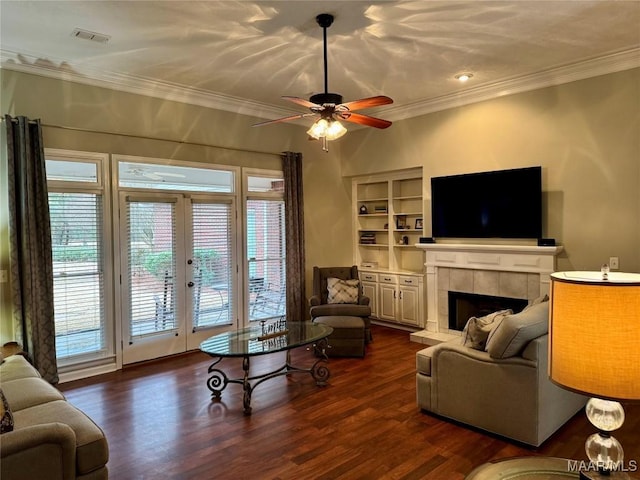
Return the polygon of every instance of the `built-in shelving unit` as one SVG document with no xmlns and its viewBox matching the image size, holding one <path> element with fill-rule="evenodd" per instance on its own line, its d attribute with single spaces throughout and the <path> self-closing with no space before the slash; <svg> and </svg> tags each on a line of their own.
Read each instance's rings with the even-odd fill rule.
<svg viewBox="0 0 640 480">
<path fill-rule="evenodd" d="M 424 297 L 423 293 L 424 265 L 423 251 L 415 247 L 423 233 L 424 192 L 422 170 L 418 168 L 371 176 L 354 178 L 352 184 L 354 239 L 354 262 L 358 265 L 365 292 L 371 298 L 372 316 L 388 322 L 423 327 Z"/>
<path fill-rule="evenodd" d="M 423 233 L 424 203 L 422 169 L 413 169 L 374 176 L 353 178 L 354 229 L 355 233 L 354 243 L 355 247 L 354 258 L 360 268 L 366 268 L 367 264 L 378 270 L 399 273 L 423 273 L 423 254 L 415 247 Z"/>
</svg>

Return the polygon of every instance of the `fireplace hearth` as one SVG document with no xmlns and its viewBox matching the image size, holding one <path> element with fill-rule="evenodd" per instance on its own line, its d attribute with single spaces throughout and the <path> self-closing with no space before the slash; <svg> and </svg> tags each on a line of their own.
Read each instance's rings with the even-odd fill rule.
<svg viewBox="0 0 640 480">
<path fill-rule="evenodd" d="M 487 315 L 493 312 L 505 309 L 511 309 L 515 313 L 520 311 L 527 305 L 528 301 L 524 299 L 477 294 L 453 291 L 448 291 L 449 330 L 462 331 L 471 316 L 479 317 Z"/>
</svg>

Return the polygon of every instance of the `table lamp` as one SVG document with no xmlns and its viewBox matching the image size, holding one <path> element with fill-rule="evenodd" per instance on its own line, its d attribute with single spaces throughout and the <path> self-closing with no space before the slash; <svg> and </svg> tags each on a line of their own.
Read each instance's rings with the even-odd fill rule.
<svg viewBox="0 0 640 480">
<path fill-rule="evenodd" d="M 624 421 L 624 411 L 618 400 L 640 400 L 640 274 L 632 273 L 610 272 L 604 266 L 601 272 L 559 272 L 551 274 L 549 341 L 549 376 L 552 381 L 562 387 L 591 397 L 586 406 L 586 414 L 592 424 L 600 430 L 587 438 L 585 449 L 590 462 L 588 467 L 579 473 L 582 479 L 627 478 L 626 474 L 621 473 L 624 469 L 624 454 L 621 444 L 609 433 L 621 427 Z"/>
</svg>

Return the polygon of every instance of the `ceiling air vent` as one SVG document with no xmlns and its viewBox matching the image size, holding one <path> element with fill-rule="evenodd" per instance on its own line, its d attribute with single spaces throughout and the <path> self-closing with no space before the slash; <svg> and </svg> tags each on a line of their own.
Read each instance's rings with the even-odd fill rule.
<svg viewBox="0 0 640 480">
<path fill-rule="evenodd" d="M 108 35 L 98 33 L 78 28 L 75 28 L 71 35 L 77 38 L 88 40 L 100 43 L 107 43 L 111 37 Z"/>
</svg>

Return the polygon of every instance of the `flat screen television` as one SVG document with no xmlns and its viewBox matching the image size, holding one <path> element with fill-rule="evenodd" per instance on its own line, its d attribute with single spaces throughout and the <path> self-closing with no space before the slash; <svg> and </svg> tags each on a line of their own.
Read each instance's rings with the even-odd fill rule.
<svg viewBox="0 0 640 480">
<path fill-rule="evenodd" d="M 436 238 L 498 238 L 525 239 L 542 237 L 542 189 L 541 166 L 466 174 L 431 178 L 432 230 L 432 236 Z"/>
</svg>

